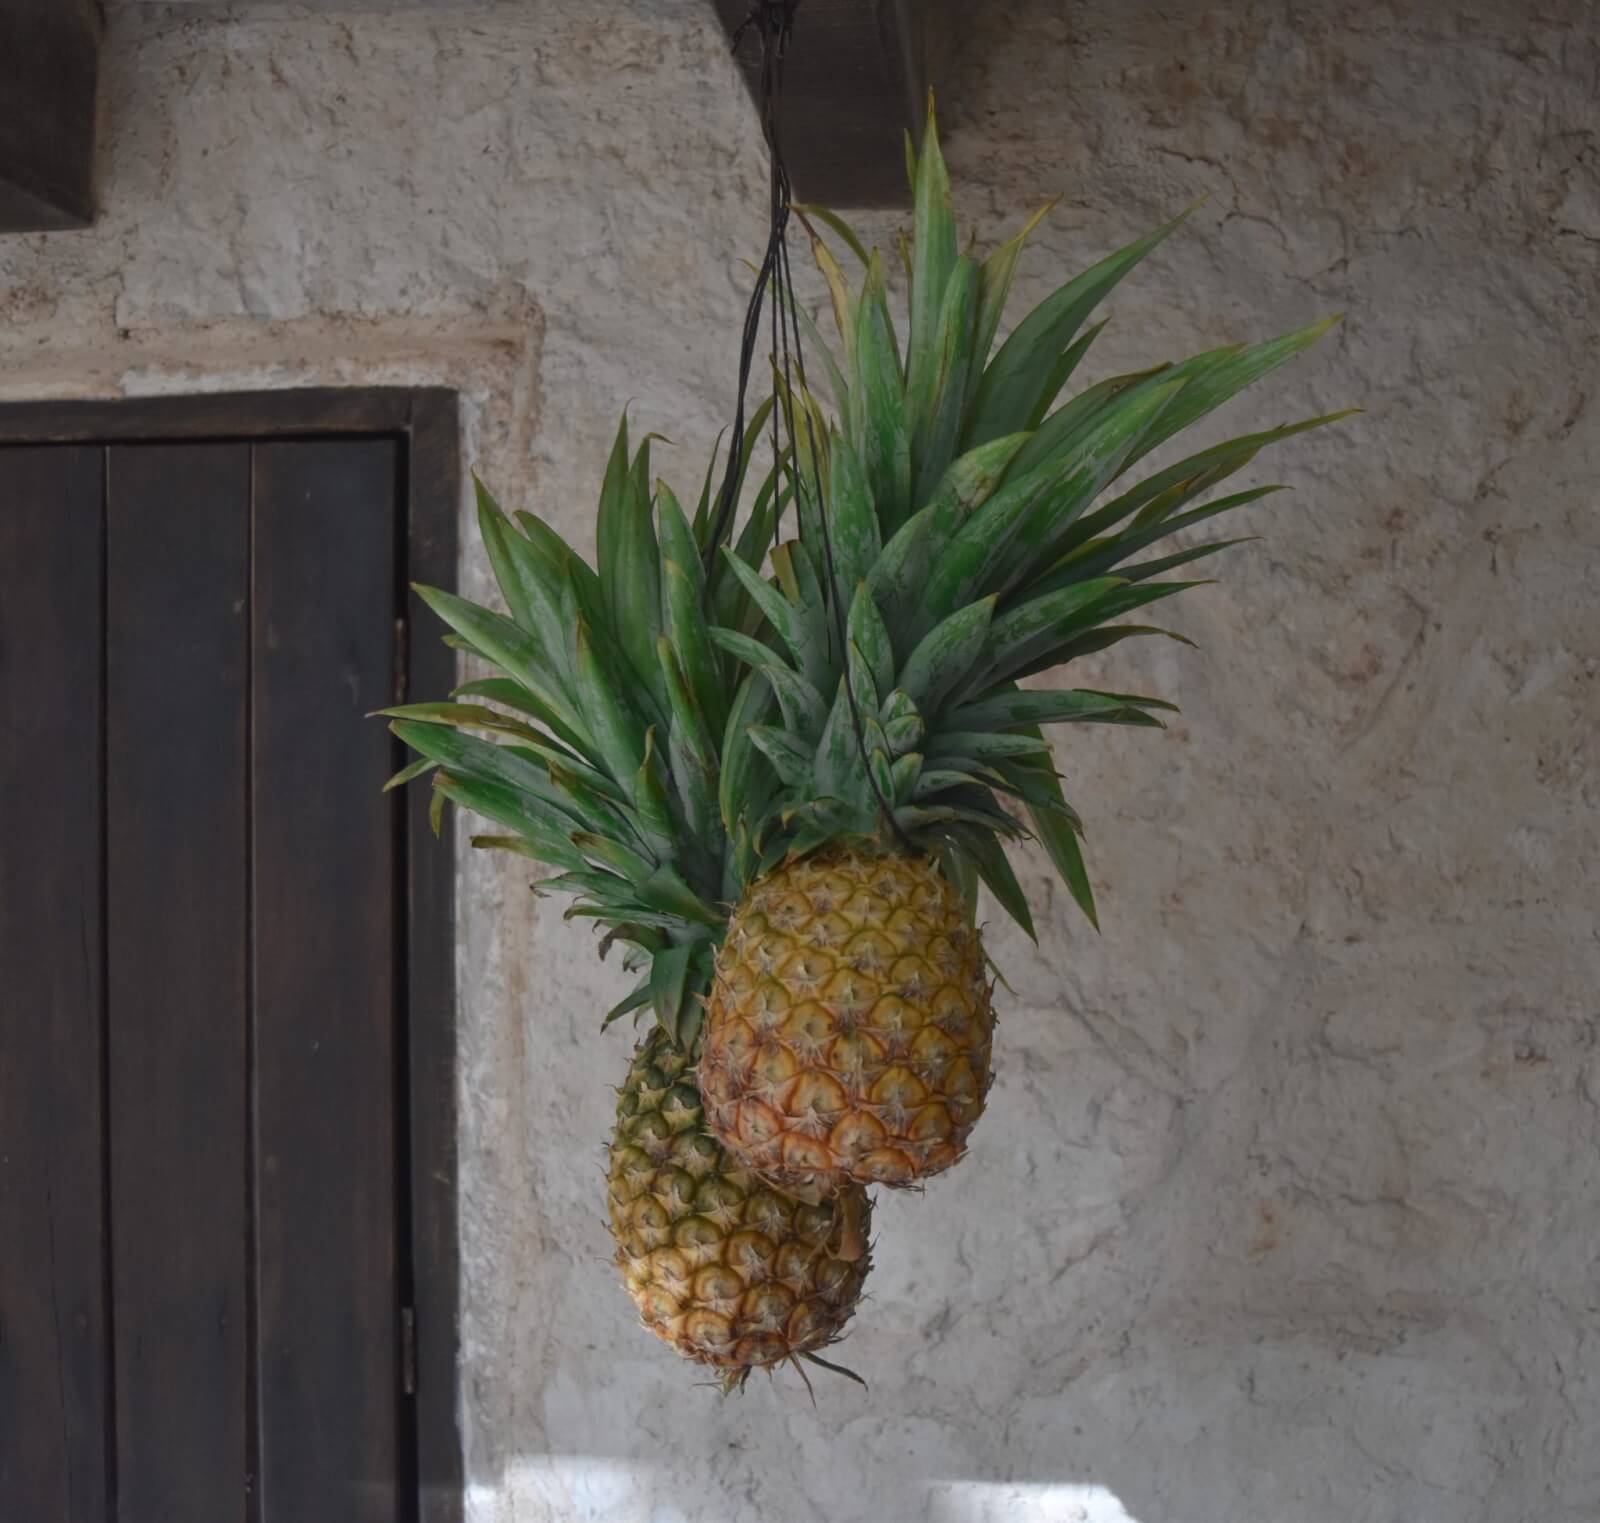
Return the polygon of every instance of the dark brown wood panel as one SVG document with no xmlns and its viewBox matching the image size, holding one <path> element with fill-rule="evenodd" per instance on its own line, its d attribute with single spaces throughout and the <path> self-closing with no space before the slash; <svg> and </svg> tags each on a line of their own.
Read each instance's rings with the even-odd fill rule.
<svg viewBox="0 0 1600 1523">
<path fill-rule="evenodd" d="M 388 469 L 348 475 L 337 511 L 378 483 L 386 497 L 385 565 L 311 566 L 305 545 L 261 543 L 263 585 L 280 556 L 278 597 L 303 576 L 327 576 L 314 600 L 341 630 L 351 590 L 388 580 L 385 617 L 369 638 L 386 642 L 378 695 L 344 695 L 361 710 L 382 703 L 396 666 L 419 695 L 446 691 L 455 656 L 431 636 L 388 641 L 397 609 L 421 632 L 434 626 L 405 582 L 454 585 L 459 477 L 457 401 L 448 391 L 376 388 L 0 405 L 0 674 L 24 673 L 24 709 L 0 705 L 0 782 L 24 780 L 0 793 L 0 1045 L 0 1522 L 203 1517 L 277 1523 L 328 1455 L 296 1457 L 267 1406 L 283 1400 L 258 1335 L 300 1317 L 285 1294 L 310 1235 L 274 1223 L 274 1187 L 254 1168 L 249 989 L 251 891 L 269 891 L 249 870 L 248 653 L 248 527 L 238 527 L 248 497 L 250 440 L 293 453 L 312 442 L 383 453 Z M 356 1318 L 382 1365 L 355 1428 L 392 1421 L 396 1478 L 355 1477 L 376 1498 L 402 1491 L 385 1517 L 456 1523 L 462 1512 L 458 1375 L 452 820 L 438 843 L 428 831 L 424 788 L 377 801 L 363 768 L 391 743 L 371 720 L 358 762 L 325 775 L 354 779 L 390 827 L 354 826 L 386 840 L 390 923 L 380 981 L 393 975 L 388 1042 L 349 1094 L 373 1083 L 394 1108 L 387 1171 L 393 1234 L 375 1310 Z M 27 863 L 15 892 L 13 840 L 25 844 L 71 816 L 113 866 L 112 987 L 94 997 L 87 1053 L 65 1035 L 59 1050 L 21 1049 L 9 995 L 27 985 L 5 941 L 30 945 L 48 913 L 85 902 Z M 110 450 L 110 533 L 120 569 L 81 600 L 60 567 L 94 568 L 74 539 L 48 547 L 6 536 L 4 470 L 21 460 L 77 461 L 99 497 L 109 443 Z M 109 596 L 112 618 L 90 664 L 95 701 L 85 709 L 56 676 L 75 662 L 63 617 L 80 638 Z M 98 713 L 105 655 L 123 686 L 88 745 L 7 743 Z M 71 1350 L 53 1329 L 79 1262 L 114 1282 L 71 1326 L 82 1338 Z M 100 1173 L 86 1188 L 48 1192 L 56 1258 L 39 1249 L 40 1158 L 62 1171 Z M 415 1305 L 415 1398 L 400 1394 L 390 1306 Z M 90 780 L 81 819 L 70 805 L 86 788 L 78 762 L 99 760 L 110 740 L 110 826 Z M 63 1228 L 64 1210 L 116 1239 L 77 1252 Z M 111 1123 L 69 1126 L 76 1087 Z M 288 1273 L 272 1280 L 275 1251 L 257 1239 L 284 1231 Z M 46 1109 L 34 1079 L 54 1065 L 64 1073 Z M 245 1497 L 258 1463 L 277 1454 L 298 1474 L 271 1470 Z M 82 1388 L 83 1423 L 47 1398 Z M 39 1303 L 39 1263 L 53 1263 L 49 1319 Z M 337 731 L 343 720 L 323 693 L 311 705 Z M 25 1156 L 26 1199 L 5 1169 Z M 62 846 L 50 855 L 65 883 L 73 853 Z M 70 495 L 50 476 L 48 496 L 58 514 Z M 290 1102 L 310 1097 L 289 1077 L 280 1087 Z M 321 533 L 328 520 L 302 513 L 299 527 Z M 273 659 L 263 646 L 256 674 L 271 680 Z M 288 480 L 264 459 L 263 487 Z M 345 1204 L 379 1194 L 343 1185 Z M 59 966 L 86 972 L 74 945 Z M 269 699 L 254 715 L 265 727 L 277 706 Z M 117 1216 L 105 1166 L 113 1151 Z M 308 634 L 309 606 L 292 612 Z M 128 1426 L 112 1433 L 119 1403 Z"/>
<path fill-rule="evenodd" d="M 307 388 L 251 392 L 0 404 L 0 442 L 151 441 L 255 439 L 306 435 L 397 433 L 418 449 L 439 432 L 434 419 L 454 422 L 455 395 L 441 388 Z M 421 507 L 421 516 L 439 523 L 439 532 L 446 532 L 441 501 L 431 501 Z M 448 503 L 452 516 L 456 506 L 453 495 Z"/>
<path fill-rule="evenodd" d="M 911 204 L 905 168 L 904 133 L 920 134 L 925 107 L 924 10 L 930 0 L 803 0 L 795 14 L 791 44 L 785 56 L 781 113 L 782 147 L 797 199 L 841 207 L 897 207 Z M 751 0 L 712 0 L 727 35 L 741 35 L 736 54 L 753 96 L 757 94 L 761 56 L 756 27 L 740 29 L 753 10 Z"/>
<path fill-rule="evenodd" d="M 390 441 L 269 442 L 254 447 L 255 602 L 253 647 L 256 1173 L 262 1514 L 264 1523 L 393 1523 L 407 1515 L 399 1366 L 399 1135 L 395 1106 L 401 1078 L 396 979 L 398 797 L 380 792 L 399 762 L 385 726 L 364 716 L 390 702 L 395 673 L 397 447 Z"/>
<path fill-rule="evenodd" d="M 246 1515 L 246 1009 L 247 883 L 246 757 L 249 447 L 241 445 L 128 445 L 109 450 L 107 532 L 108 684 L 107 870 L 111 1157 L 119 1523 L 242 1523 Z"/>
<path fill-rule="evenodd" d="M 92 181 L 98 62 L 103 20 L 96 0 L 6 0 L 0 7 L 0 233 L 80 227 L 93 220 Z"/>
<path fill-rule="evenodd" d="M 75 1523 L 105 1517 L 109 1454 L 101 1119 L 103 952 L 101 885 L 101 615 L 103 451 L 96 447 L 0 448 L 0 1502 L 0 1519 L 31 1523 Z"/>
</svg>

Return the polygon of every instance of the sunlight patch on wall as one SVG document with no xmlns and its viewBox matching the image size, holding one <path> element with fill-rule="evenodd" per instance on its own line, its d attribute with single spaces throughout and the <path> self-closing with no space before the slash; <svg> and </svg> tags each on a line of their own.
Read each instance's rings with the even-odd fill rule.
<svg viewBox="0 0 1600 1523">
<path fill-rule="evenodd" d="M 509 1467 L 500 1486 L 477 1484 L 467 1487 L 467 1523 L 509 1523 L 531 1517 L 561 1519 L 563 1523 L 748 1523 L 748 1519 L 732 1514 L 718 1515 L 703 1496 L 694 1499 L 692 1513 L 679 1498 L 666 1495 L 655 1466 L 622 1459 L 579 1455 L 524 1456 Z M 1060 1482 L 993 1482 L 951 1479 L 931 1482 L 921 1515 L 929 1523 L 1139 1523 L 1112 1492 L 1100 1485 Z"/>
<path fill-rule="evenodd" d="M 1098 1485 L 1067 1483 L 1020 1483 L 954 1480 L 935 1483 L 929 1494 L 928 1523 L 1138 1523 L 1112 1492 Z"/>
<path fill-rule="evenodd" d="M 530 1515 L 580 1523 L 691 1523 L 689 1512 L 658 1493 L 655 1467 L 633 1461 L 580 1455 L 525 1456 L 512 1463 L 499 1486 L 476 1484 L 467 1487 L 467 1523 L 506 1523 Z M 698 1523 L 707 1523 L 703 1509 L 698 1515 Z"/>
</svg>

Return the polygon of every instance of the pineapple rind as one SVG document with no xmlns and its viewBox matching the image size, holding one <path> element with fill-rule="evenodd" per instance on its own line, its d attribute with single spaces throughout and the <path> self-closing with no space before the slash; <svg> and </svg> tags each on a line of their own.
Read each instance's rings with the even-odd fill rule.
<svg viewBox="0 0 1600 1523">
<path fill-rule="evenodd" d="M 933 859 L 859 842 L 838 844 L 779 867 L 760 880 L 736 911 L 727 934 L 710 993 L 699 1077 L 710 1131 L 748 1166 L 781 1185 L 826 1194 L 855 1182 L 905 1186 L 937 1173 L 959 1160 L 990 1085 L 993 1007 L 979 933 L 968 924 L 962 900 Z"/>
<path fill-rule="evenodd" d="M 608 1200 L 616 1263 L 645 1326 L 685 1358 L 715 1369 L 725 1389 L 737 1388 L 751 1372 L 816 1352 L 838 1339 L 855 1309 L 869 1265 L 870 1202 L 857 1187 L 830 1199 L 808 1203 L 775 1189 L 727 1154 L 705 1128 L 701 1100 L 683 1054 L 657 1029 L 638 1046 L 620 1094 L 615 1129 L 609 1150 Z"/>
</svg>

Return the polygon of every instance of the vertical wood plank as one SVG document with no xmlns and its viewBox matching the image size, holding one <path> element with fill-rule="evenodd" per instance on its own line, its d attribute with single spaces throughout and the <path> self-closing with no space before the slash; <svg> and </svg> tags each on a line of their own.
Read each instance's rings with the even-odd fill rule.
<svg viewBox="0 0 1600 1523">
<path fill-rule="evenodd" d="M 243 1523 L 246 1503 L 245 1383 L 246 811 L 249 447 L 241 444 L 115 446 L 109 451 L 107 529 L 108 957 L 113 1258 L 119 1523 Z"/>
<path fill-rule="evenodd" d="M 457 1163 L 454 813 L 446 810 L 437 841 L 428 826 L 429 790 L 415 785 L 405 790 L 408 985 L 406 990 L 410 1085 L 411 1240 L 416 1314 L 416 1387 L 417 1482 L 421 1523 L 459 1523 L 463 1513 L 463 1475 L 459 1393 L 459 1255 L 456 1187 Z M 455 393 L 431 388 L 414 393 L 407 460 L 407 581 L 453 590 L 457 585 L 458 519 L 462 486 L 458 403 Z M 437 638 L 437 619 L 414 592 L 408 594 L 407 682 L 413 698 L 446 693 L 457 680 L 455 653 Z"/>
<path fill-rule="evenodd" d="M 0 1518 L 40 1523 L 99 1523 L 106 1513 L 109 1453 L 102 1110 L 101 704 L 103 451 L 93 446 L 0 448 L 0 990 Z"/>
<path fill-rule="evenodd" d="M 399 799 L 379 791 L 398 763 L 385 725 L 364 715 L 390 702 L 395 670 L 397 447 L 393 441 L 264 442 L 255 451 L 254 797 L 255 1015 L 262 1523 L 392 1523 L 411 1512 L 399 1485 L 410 1447 L 400 1428 L 397 1172 L 396 848 Z"/>
</svg>

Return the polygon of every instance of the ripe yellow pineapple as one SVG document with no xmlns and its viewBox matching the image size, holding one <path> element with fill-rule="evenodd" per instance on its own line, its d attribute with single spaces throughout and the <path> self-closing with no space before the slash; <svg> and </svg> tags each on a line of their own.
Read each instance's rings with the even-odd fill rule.
<svg viewBox="0 0 1600 1523">
<path fill-rule="evenodd" d="M 993 1011 L 978 933 L 968 925 L 963 903 L 932 857 L 896 854 L 863 844 L 841 844 L 778 867 L 752 888 L 730 924 L 710 998 L 710 1031 L 715 1034 L 699 1076 L 711 1122 L 763 1176 L 801 1188 L 850 1178 L 902 1185 L 950 1166 L 960 1155 L 989 1085 Z"/>
<path fill-rule="evenodd" d="M 1312 342 L 1329 324 L 1105 380 L 1060 400 L 1100 327 L 1083 327 L 1096 304 L 1179 223 L 1171 223 L 1071 280 L 1020 321 L 990 358 L 1026 229 L 981 262 L 959 249 L 932 112 L 921 153 L 912 156 L 916 235 L 906 250 L 910 319 L 902 335 L 889 317 L 882 262 L 833 214 L 819 214 L 863 263 L 859 287 L 814 237 L 842 343 L 836 358 L 795 304 L 788 308 L 836 402 L 836 425 L 798 380 L 779 382 L 792 442 L 784 463 L 799 536 L 773 550 L 771 581 L 737 555 L 726 558 L 759 615 L 711 630 L 715 643 L 750 670 L 722 749 L 721 811 L 743 889 L 715 961 L 699 1072 L 711 1130 L 732 1153 L 770 1178 L 819 1197 L 852 1181 L 912 1185 L 958 1160 L 989 1089 L 992 1012 L 974 911 L 979 883 L 1032 935 L 1030 909 L 1002 845 L 1032 831 L 1091 921 L 1094 905 L 1078 844 L 1079 818 L 1065 801 L 1041 725 L 1071 722 L 1158 725 L 1162 700 L 1094 690 L 1024 690 L 1018 683 L 1133 636 L 1168 632 L 1114 620 L 1195 584 L 1158 577 L 1237 541 L 1202 543 L 1149 559 L 1135 558 L 1147 545 L 1274 491 L 1262 486 L 1188 507 L 1272 442 L 1331 419 L 1312 419 L 1214 445 L 1096 499 L 1152 450 Z"/>
<path fill-rule="evenodd" d="M 804 1203 L 765 1184 L 728 1155 L 705 1131 L 700 1100 L 682 1053 L 657 1029 L 638 1047 L 622 1090 L 609 1155 L 610 1226 L 623 1279 L 645 1325 L 685 1357 L 716 1369 L 725 1390 L 740 1387 L 750 1372 L 813 1354 L 837 1339 L 854 1311 L 870 1261 L 868 1240 L 870 1205 L 861 1187 L 850 1187 L 824 1202 Z"/>
</svg>

